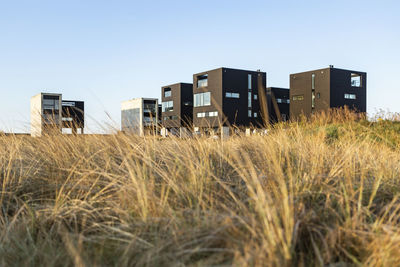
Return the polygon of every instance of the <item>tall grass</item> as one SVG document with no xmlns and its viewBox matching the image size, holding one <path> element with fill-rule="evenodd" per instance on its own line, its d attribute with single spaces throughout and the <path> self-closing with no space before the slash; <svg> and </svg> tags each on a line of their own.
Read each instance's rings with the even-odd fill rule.
<svg viewBox="0 0 400 267">
<path fill-rule="evenodd" d="M 391 266 L 400 263 L 400 143 L 399 124 L 387 121 L 372 123 L 346 115 L 320 115 L 310 122 L 302 121 L 276 125 L 267 136 L 235 137 L 225 140 L 200 138 L 187 139 L 127 136 L 123 135 L 101 136 L 47 136 L 40 138 L 0 136 L 0 213 L 0 265 L 58 266 L 63 265 L 90 266 L 165 266 L 206 265 L 269 266 L 358 265 Z"/>
</svg>

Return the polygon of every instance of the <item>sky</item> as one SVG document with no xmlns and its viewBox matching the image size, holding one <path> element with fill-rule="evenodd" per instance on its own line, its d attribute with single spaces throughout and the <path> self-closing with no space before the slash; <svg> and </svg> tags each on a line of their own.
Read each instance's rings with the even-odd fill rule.
<svg viewBox="0 0 400 267">
<path fill-rule="evenodd" d="M 212 1 L 176 0 L 165 1 L 79 0 L 0 0 L 0 130 L 8 132 L 30 132 L 30 97 L 41 92 L 63 93 L 63 99 L 85 101 L 85 115 L 87 132 L 103 132 L 120 126 L 120 106 L 122 101 L 138 97 L 161 97 L 161 87 L 178 82 L 192 82 L 192 74 L 221 67 L 255 70 L 260 69 L 267 72 L 267 86 L 289 87 L 289 74 L 332 66 L 340 68 L 367 72 L 367 110 L 370 115 L 380 110 L 400 113 L 400 94 L 398 78 L 400 73 L 400 1 L 339 0 L 327 1 L 257 1 L 216 0 Z"/>
</svg>

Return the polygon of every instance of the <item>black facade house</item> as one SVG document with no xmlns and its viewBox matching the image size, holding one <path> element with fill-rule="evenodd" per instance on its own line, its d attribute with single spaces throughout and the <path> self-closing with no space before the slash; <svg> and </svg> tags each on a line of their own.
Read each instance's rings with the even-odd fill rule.
<svg viewBox="0 0 400 267">
<path fill-rule="evenodd" d="M 288 88 L 268 87 L 267 90 L 267 95 L 269 95 L 270 93 L 268 109 L 269 108 L 270 123 L 275 123 L 281 121 L 285 121 L 289 120 L 290 116 L 290 91 Z"/>
<path fill-rule="evenodd" d="M 200 132 L 215 131 L 222 130 L 221 135 L 229 135 L 229 127 L 234 126 L 240 128 L 257 127 L 262 124 L 259 101 L 258 90 L 259 75 L 265 89 L 266 85 L 266 72 L 244 70 L 227 68 L 222 67 L 217 69 L 199 73 L 193 75 L 193 124 L 195 132 Z"/>
<path fill-rule="evenodd" d="M 307 117 L 315 113 L 323 111 L 327 111 L 332 108 L 338 108 L 347 106 L 351 110 L 362 113 L 366 113 L 367 73 L 358 71 L 340 69 L 331 67 L 322 69 L 293 74 L 290 75 L 290 117 L 297 120 L 302 114 Z"/>
<path fill-rule="evenodd" d="M 84 101 L 64 100 L 62 100 L 62 128 L 65 129 L 71 129 L 72 134 L 78 134 L 78 130 L 80 130 L 80 134 L 84 134 Z"/>
<path fill-rule="evenodd" d="M 193 85 L 188 83 L 178 83 L 162 87 L 161 91 L 162 95 L 162 125 L 168 132 L 168 134 L 174 135 L 182 137 L 188 135 L 188 133 L 192 131 L 193 115 Z"/>
</svg>

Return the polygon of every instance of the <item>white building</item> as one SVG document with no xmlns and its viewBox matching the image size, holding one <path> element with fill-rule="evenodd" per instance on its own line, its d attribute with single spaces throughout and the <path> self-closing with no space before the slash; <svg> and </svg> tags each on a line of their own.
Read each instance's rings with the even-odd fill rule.
<svg viewBox="0 0 400 267">
<path fill-rule="evenodd" d="M 126 133 L 136 134 L 142 136 L 146 134 L 157 134 L 159 130 L 159 116 L 158 99 L 154 98 L 137 98 L 131 100 L 125 101 L 121 103 L 121 130 Z"/>
<path fill-rule="evenodd" d="M 62 124 L 62 118 L 61 114 L 62 104 L 62 94 L 44 93 L 39 93 L 31 98 L 31 136 L 38 137 L 45 133 L 46 130 L 55 131 L 59 131 L 61 134 Z"/>
</svg>

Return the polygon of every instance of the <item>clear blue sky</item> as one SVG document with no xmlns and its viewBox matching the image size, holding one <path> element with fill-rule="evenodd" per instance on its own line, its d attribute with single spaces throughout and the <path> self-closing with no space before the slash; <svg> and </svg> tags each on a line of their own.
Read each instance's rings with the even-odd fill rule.
<svg viewBox="0 0 400 267">
<path fill-rule="evenodd" d="M 173 1 L 47 0 L 0 0 L 0 130 L 23 132 L 29 131 L 30 97 L 40 92 L 61 92 L 64 98 L 86 101 L 86 117 L 89 130 L 97 132 L 102 124 L 120 125 L 120 101 L 138 97 L 160 97 L 160 87 L 171 83 L 192 81 L 192 74 L 222 66 L 227 67 L 267 71 L 267 86 L 289 87 L 289 73 L 322 68 L 332 64 L 336 67 L 368 72 L 368 113 L 374 113 L 378 108 L 400 113 L 400 74 L 400 1 L 239 1 L 231 0 L 197 1 L 191 0 Z"/>
</svg>

